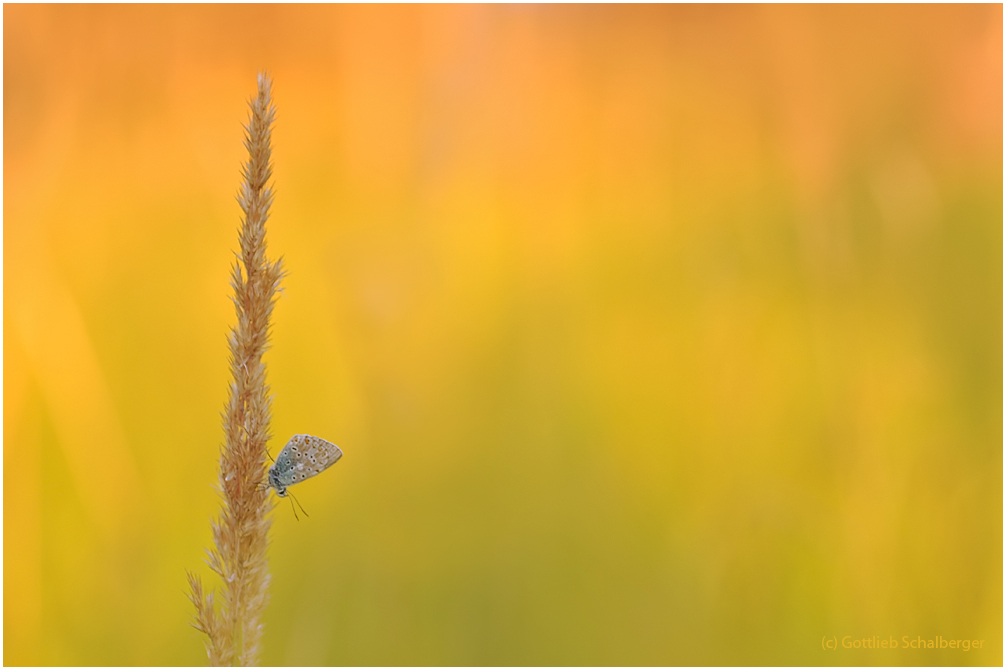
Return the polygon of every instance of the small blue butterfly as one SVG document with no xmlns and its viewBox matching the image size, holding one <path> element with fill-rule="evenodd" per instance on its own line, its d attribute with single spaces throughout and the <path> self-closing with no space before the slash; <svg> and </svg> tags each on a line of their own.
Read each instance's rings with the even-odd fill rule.
<svg viewBox="0 0 1006 670">
<path fill-rule="evenodd" d="M 342 456 L 342 451 L 334 444 L 314 436 L 297 434 L 293 436 L 283 448 L 276 459 L 275 463 L 268 469 L 268 485 L 273 488 L 278 496 L 283 497 L 287 495 L 287 487 L 319 474 L 337 462 Z"/>
</svg>

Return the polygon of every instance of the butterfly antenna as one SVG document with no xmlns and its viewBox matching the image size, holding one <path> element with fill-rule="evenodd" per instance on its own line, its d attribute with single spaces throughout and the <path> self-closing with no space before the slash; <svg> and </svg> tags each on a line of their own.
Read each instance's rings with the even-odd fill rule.
<svg viewBox="0 0 1006 670">
<path fill-rule="evenodd" d="M 306 518 L 310 516 L 299 502 L 293 495 L 292 492 L 287 491 L 290 493 L 291 500 L 296 502 L 297 506 L 300 506 L 301 511 L 305 514 Z"/>
<path fill-rule="evenodd" d="M 295 516 L 295 520 L 299 521 L 299 518 L 297 514 L 296 508 L 293 503 L 293 499 L 291 495 L 291 507 Z"/>
</svg>

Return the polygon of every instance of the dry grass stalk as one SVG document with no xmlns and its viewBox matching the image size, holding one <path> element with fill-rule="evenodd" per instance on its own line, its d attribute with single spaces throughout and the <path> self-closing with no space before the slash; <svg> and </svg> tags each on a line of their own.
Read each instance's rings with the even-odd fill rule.
<svg viewBox="0 0 1006 670">
<path fill-rule="evenodd" d="M 194 626 L 208 636 L 207 649 L 211 665 L 254 665 L 258 659 L 263 614 L 270 579 L 266 557 L 272 504 L 263 483 L 266 474 L 271 402 L 262 356 L 268 345 L 270 316 L 282 273 L 280 260 L 271 264 L 266 257 L 265 226 L 274 193 L 267 184 L 271 175 L 271 128 L 275 112 L 270 99 L 271 80 L 260 73 L 257 97 L 252 101 L 245 142 L 249 155 L 239 199 L 244 215 L 239 236 L 241 250 L 231 275 L 238 323 L 229 336 L 232 382 L 224 416 L 225 442 L 220 458 L 220 484 L 224 501 L 219 520 L 213 523 L 214 547 L 208 550 L 210 568 L 224 580 L 216 608 L 213 593 L 205 594 L 198 576 L 190 575 L 191 599 L 197 610 Z"/>
</svg>

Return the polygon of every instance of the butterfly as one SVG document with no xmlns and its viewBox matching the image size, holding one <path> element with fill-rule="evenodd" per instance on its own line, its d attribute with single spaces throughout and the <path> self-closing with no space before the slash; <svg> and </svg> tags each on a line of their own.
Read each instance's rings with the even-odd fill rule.
<svg viewBox="0 0 1006 670">
<path fill-rule="evenodd" d="M 287 497 L 287 487 L 319 474 L 337 462 L 342 457 L 342 451 L 334 444 L 314 436 L 297 434 L 293 436 L 280 452 L 275 462 L 268 470 L 268 486 L 274 489 L 278 497 Z"/>
</svg>

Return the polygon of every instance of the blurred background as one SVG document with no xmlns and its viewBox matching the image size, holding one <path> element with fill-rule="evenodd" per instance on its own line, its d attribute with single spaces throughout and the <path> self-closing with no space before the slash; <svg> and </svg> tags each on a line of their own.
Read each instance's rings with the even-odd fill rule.
<svg viewBox="0 0 1006 670">
<path fill-rule="evenodd" d="M 191 626 L 185 569 L 212 577 L 202 560 L 218 505 L 214 482 L 228 380 L 226 334 L 234 319 L 227 277 L 236 244 L 243 125 L 260 68 L 274 75 L 276 200 L 268 231 L 271 253 L 288 267 L 267 362 L 274 395 L 273 453 L 294 433 L 312 433 L 341 445 L 343 461 L 295 491 L 311 517 L 298 522 L 285 502 L 275 510 L 264 664 L 992 664 L 1002 664 L 1002 187 L 1002 6 L 301 6 L 4 6 L 3 207 L 4 664 L 203 664 L 203 638 Z M 824 636 L 985 639 L 982 650 L 821 650 Z"/>
</svg>

